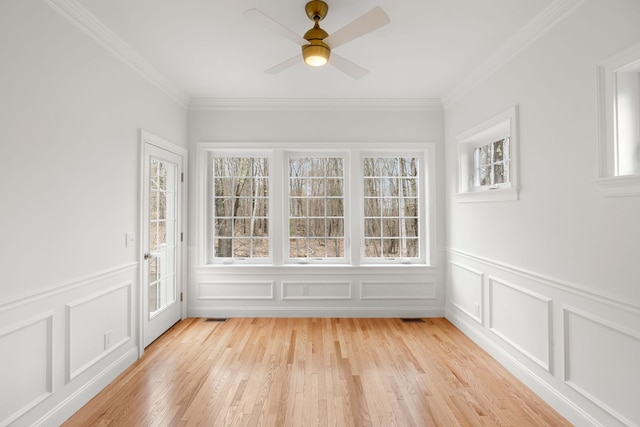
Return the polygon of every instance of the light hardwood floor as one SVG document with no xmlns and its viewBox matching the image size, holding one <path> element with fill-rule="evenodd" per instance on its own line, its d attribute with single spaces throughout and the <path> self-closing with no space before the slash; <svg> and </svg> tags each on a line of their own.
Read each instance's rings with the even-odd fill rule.
<svg viewBox="0 0 640 427">
<path fill-rule="evenodd" d="M 403 323 L 398 319 L 278 319 L 258 318 L 230 319 L 225 322 L 207 322 L 202 318 L 182 320 L 146 349 L 145 355 L 66 422 L 65 426 L 293 426 L 455 426 L 459 425 L 560 426 L 570 424 L 450 323 L 445 319 L 425 319 L 425 323 Z"/>
</svg>

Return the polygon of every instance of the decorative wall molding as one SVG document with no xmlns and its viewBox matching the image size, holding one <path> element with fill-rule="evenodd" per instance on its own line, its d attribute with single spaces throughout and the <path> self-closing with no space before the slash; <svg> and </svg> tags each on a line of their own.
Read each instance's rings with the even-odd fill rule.
<svg viewBox="0 0 640 427">
<path fill-rule="evenodd" d="M 547 402 L 577 425 L 584 425 L 599 426 L 603 424 L 556 388 L 546 379 L 537 374 L 517 359 L 474 325 L 467 322 L 465 318 L 454 312 L 447 311 L 446 318 L 466 335 L 487 352 L 519 379 Z"/>
<path fill-rule="evenodd" d="M 130 281 L 116 285 L 74 301 L 66 305 L 66 316 L 67 320 L 66 325 L 67 346 L 66 359 L 66 382 L 68 383 L 78 376 L 121 347 L 132 339 L 132 284 Z M 79 307 L 86 304 L 100 299 L 123 289 L 126 289 L 126 330 L 124 335 L 120 339 L 88 361 L 80 366 L 75 367 L 73 363 L 73 358 L 75 349 L 74 345 L 73 328 L 77 322 L 83 323 L 87 319 L 82 319 L 76 320 L 74 313 Z M 109 310 L 113 310 L 112 306 Z M 103 331 L 98 332 L 103 334 Z"/>
<path fill-rule="evenodd" d="M 122 61 L 163 92 L 182 106 L 186 108 L 189 103 L 189 98 L 185 93 L 150 64 L 137 52 L 120 38 L 76 0 L 42 0 L 49 6 Z"/>
<path fill-rule="evenodd" d="M 585 0 L 555 0 L 546 8 L 491 55 L 470 74 L 455 87 L 443 96 L 442 101 L 445 109 L 450 107 L 460 100 L 484 80 L 493 74 L 509 61 L 569 15 L 576 9 L 583 4 Z"/>
<path fill-rule="evenodd" d="M 640 305 L 619 299 L 616 297 L 592 290 L 586 287 L 521 268 L 456 249 L 448 248 L 449 254 L 459 256 L 474 261 L 486 264 L 511 274 L 517 275 L 525 278 L 533 280 L 547 286 L 562 290 L 597 302 L 606 304 L 610 306 L 636 315 L 640 315 Z"/>
<path fill-rule="evenodd" d="M 627 338 L 636 343 L 640 353 L 640 334 L 630 330 L 606 319 L 566 305 L 563 308 L 564 364 L 564 379 L 565 384 L 599 407 L 624 425 L 637 425 L 638 419 L 634 421 L 628 418 L 596 396 L 597 391 L 588 391 L 588 386 L 578 384 L 572 377 L 571 356 L 572 352 L 571 343 L 571 338 L 570 317 L 575 316 L 579 317 L 595 325 L 597 325 L 617 335 Z M 638 397 L 638 392 L 636 391 L 625 389 L 623 393 Z M 630 382 L 640 389 L 637 382 L 631 377 Z M 620 347 L 615 347 L 615 352 L 623 351 Z M 631 357 L 635 360 L 631 364 L 637 363 L 638 357 Z M 589 341 L 593 338 L 589 336 Z M 620 384 L 615 385 L 619 388 Z"/>
<path fill-rule="evenodd" d="M 0 303 L 0 312 L 16 308 L 22 305 L 33 302 L 40 299 L 48 298 L 54 295 L 69 291 L 73 289 L 82 287 L 98 281 L 112 277 L 116 275 L 130 271 L 138 267 L 138 262 L 132 262 L 80 278 L 75 279 L 17 297 L 8 300 Z"/>
<path fill-rule="evenodd" d="M 283 281 L 281 284 L 281 296 L 282 300 L 348 300 L 352 299 L 351 290 L 352 286 L 352 282 L 348 281 L 336 281 L 327 280 L 323 281 Z"/>
<path fill-rule="evenodd" d="M 489 329 L 496 335 L 534 362 L 553 375 L 553 365 L 552 338 L 553 334 L 552 321 L 552 299 L 511 283 L 502 279 L 490 275 L 488 276 L 489 310 Z M 496 311 L 496 306 L 494 300 L 494 289 L 496 284 L 503 286 L 544 304 L 546 312 L 544 318 L 547 323 L 544 333 L 546 334 L 546 350 L 545 354 L 546 360 L 542 360 L 537 357 L 528 349 L 518 343 L 518 339 L 501 330 L 495 325 L 494 318 Z M 528 323 L 532 325 L 540 326 L 537 321 L 542 319 L 529 319 L 533 321 Z"/>
<path fill-rule="evenodd" d="M 400 282 L 391 280 L 389 281 L 381 281 L 361 280 L 359 284 L 361 300 L 436 300 L 435 283 L 425 282 Z"/>
<path fill-rule="evenodd" d="M 275 281 L 230 281 L 223 281 L 201 282 L 198 285 L 198 291 L 197 300 L 228 300 L 232 299 L 247 300 L 274 300 L 274 291 Z"/>
<path fill-rule="evenodd" d="M 44 388 L 40 394 L 36 396 L 32 396 L 28 402 L 26 402 L 12 413 L 7 415 L 5 419 L 0 419 L 0 426 L 7 426 L 51 396 L 53 393 L 53 322 L 54 313 L 49 311 L 27 320 L 22 321 L 0 331 L 0 342 L 10 336 L 19 333 L 36 324 L 43 322 L 46 330 L 44 340 L 45 354 L 39 354 L 35 355 L 45 358 L 45 378 L 43 378 Z M 4 367 L 16 371 L 17 367 L 12 365 Z M 8 403 L 3 399 L 3 405 Z M 11 392 L 7 387 L 6 392 Z M 3 413 L 0 409 L 0 417 Z"/>
<path fill-rule="evenodd" d="M 430 98 L 402 99 L 284 99 L 211 99 L 197 98 L 190 101 L 189 108 L 193 110 L 226 111 L 439 111 L 443 110 L 442 102 L 438 99 Z"/>
<path fill-rule="evenodd" d="M 196 317 L 279 317 L 283 318 L 302 317 L 310 317 L 327 318 L 332 317 L 355 318 L 359 317 L 368 318 L 443 317 L 445 313 L 442 307 L 400 307 L 396 306 L 374 307 L 352 307 L 318 306 L 288 308 L 280 306 L 276 307 L 252 306 L 231 306 L 227 305 L 217 307 L 192 305 L 189 309 L 189 317 Z"/>
<path fill-rule="evenodd" d="M 479 306 L 479 312 L 476 314 L 466 308 L 459 302 L 454 300 L 451 295 L 451 292 L 448 293 L 449 299 L 449 303 L 458 310 L 468 316 L 481 325 L 484 325 L 483 314 L 485 312 L 484 305 L 484 273 L 481 271 L 465 265 L 451 260 L 449 263 L 451 267 L 459 268 L 476 276 L 479 289 L 480 297 L 478 302 Z"/>
<path fill-rule="evenodd" d="M 138 350 L 134 348 L 129 350 L 107 366 L 107 367 L 68 396 L 36 421 L 32 424 L 37 426 L 56 425 L 60 425 L 64 422 L 79 409 L 102 390 L 127 368 L 133 364 L 138 358 Z"/>
</svg>

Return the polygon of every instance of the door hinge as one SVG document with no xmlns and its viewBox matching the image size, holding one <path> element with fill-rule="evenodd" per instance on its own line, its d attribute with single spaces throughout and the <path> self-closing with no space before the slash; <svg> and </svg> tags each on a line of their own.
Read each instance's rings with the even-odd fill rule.
<svg viewBox="0 0 640 427">
<path fill-rule="evenodd" d="M 184 182 L 184 173 L 181 173 L 181 182 Z"/>
<path fill-rule="evenodd" d="M 183 292 L 180 292 L 180 300 L 182 303 L 183 299 Z"/>
<path fill-rule="evenodd" d="M 183 232 L 181 232 L 180 235 L 180 241 L 183 242 Z"/>
</svg>

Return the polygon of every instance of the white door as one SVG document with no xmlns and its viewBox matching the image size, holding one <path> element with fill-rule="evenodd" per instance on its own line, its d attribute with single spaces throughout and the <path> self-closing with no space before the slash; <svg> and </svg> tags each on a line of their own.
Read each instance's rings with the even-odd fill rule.
<svg viewBox="0 0 640 427">
<path fill-rule="evenodd" d="M 143 252 L 142 271 L 142 285 L 143 341 L 145 348 L 164 332 L 181 319 L 182 307 L 182 273 L 182 217 L 183 156 L 145 141 L 143 145 L 143 175 L 142 248 Z"/>
</svg>

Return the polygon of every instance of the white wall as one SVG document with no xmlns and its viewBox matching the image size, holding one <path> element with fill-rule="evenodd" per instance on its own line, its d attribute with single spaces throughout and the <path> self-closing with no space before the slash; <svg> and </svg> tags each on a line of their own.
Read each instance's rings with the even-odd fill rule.
<svg viewBox="0 0 640 427">
<path fill-rule="evenodd" d="M 3 0 L 0 9 L 0 195 L 0 394 L 0 426 L 12 421 L 17 425 L 29 425 L 41 418 L 51 424 L 62 421 L 138 356 L 138 247 L 125 247 L 125 232 L 139 232 L 139 132 L 141 128 L 184 146 L 186 139 L 187 111 L 40 0 Z M 113 345 L 105 351 L 103 334 L 111 329 Z"/>
<path fill-rule="evenodd" d="M 188 296 L 189 315 L 217 317 L 229 316 L 435 316 L 444 314 L 444 280 L 442 266 L 444 260 L 443 169 L 443 124 L 441 108 L 413 111 L 390 108 L 384 111 L 373 109 L 354 109 L 337 104 L 331 107 L 273 108 L 231 110 L 191 109 L 190 114 L 189 135 L 190 151 L 195 152 L 198 142 L 259 142 L 269 147 L 276 143 L 299 143 L 301 147 L 321 147 L 323 143 L 358 142 L 419 142 L 436 144 L 436 195 L 434 208 L 433 249 L 434 265 L 429 267 L 403 266 L 385 268 L 357 267 L 339 268 L 304 266 L 255 267 L 227 266 L 198 266 L 198 260 L 202 258 L 197 243 L 202 232 L 197 226 L 201 208 L 195 157 L 191 165 L 191 188 L 189 258 L 190 262 Z M 301 282 L 309 286 L 309 296 L 302 296 L 299 289 Z"/>
<path fill-rule="evenodd" d="M 640 3 L 636 0 L 588 1 L 452 105 L 445 106 L 447 173 L 448 317 L 578 425 L 597 422 L 606 425 L 640 424 L 640 411 L 637 398 L 640 394 L 640 277 L 637 270 L 640 257 L 640 197 L 603 198 L 596 183 L 598 156 L 596 65 L 640 39 Z M 456 191 L 456 136 L 514 105 L 519 105 L 520 177 L 520 201 L 459 204 L 453 196 Z"/>
</svg>

